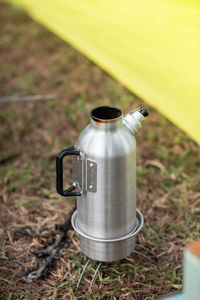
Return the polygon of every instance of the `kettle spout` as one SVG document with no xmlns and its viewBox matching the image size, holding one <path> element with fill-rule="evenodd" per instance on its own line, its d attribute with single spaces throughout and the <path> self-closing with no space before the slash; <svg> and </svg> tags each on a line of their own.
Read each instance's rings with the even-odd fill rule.
<svg viewBox="0 0 200 300">
<path fill-rule="evenodd" d="M 141 127 L 141 122 L 146 118 L 144 117 L 148 116 L 148 112 L 145 108 L 141 107 L 135 110 L 131 111 L 123 117 L 123 124 L 129 131 L 132 135 L 135 135 L 140 127 Z"/>
</svg>

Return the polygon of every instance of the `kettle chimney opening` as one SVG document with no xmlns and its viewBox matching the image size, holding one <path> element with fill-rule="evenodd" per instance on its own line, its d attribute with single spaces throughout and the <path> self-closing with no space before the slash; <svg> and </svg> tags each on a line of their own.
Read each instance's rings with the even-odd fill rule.
<svg viewBox="0 0 200 300">
<path fill-rule="evenodd" d="M 90 114 L 91 118 L 97 122 L 106 122 L 111 121 L 117 119 L 118 119 L 122 116 L 122 112 L 119 108 L 112 106 L 99 106 L 101 107 L 94 108 L 91 112 Z"/>
</svg>

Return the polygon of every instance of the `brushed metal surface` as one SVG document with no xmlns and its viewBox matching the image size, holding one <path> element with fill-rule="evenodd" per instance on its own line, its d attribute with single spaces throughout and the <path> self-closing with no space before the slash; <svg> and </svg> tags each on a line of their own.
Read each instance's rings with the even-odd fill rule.
<svg viewBox="0 0 200 300">
<path fill-rule="evenodd" d="M 88 235 L 98 238 L 116 238 L 127 234 L 133 230 L 136 219 L 136 145 L 134 136 L 130 134 L 122 123 L 122 116 L 112 120 L 105 122 L 96 122 L 91 118 L 90 123 L 82 132 L 77 142 L 76 148 L 82 152 L 86 159 L 94 161 L 97 165 L 96 175 L 97 173 L 96 192 L 94 193 L 87 190 L 87 183 L 82 185 L 82 195 L 77 198 L 78 223 L 80 229 Z M 87 168 L 85 163 L 83 167 L 83 180 L 87 180 Z"/>
<path fill-rule="evenodd" d="M 74 212 L 71 218 L 71 222 L 72 226 L 77 233 L 82 236 L 90 240 L 94 241 L 107 243 L 114 242 L 122 241 L 134 236 L 140 231 L 143 226 L 143 224 L 144 222 L 142 213 L 137 209 L 136 210 L 136 222 L 134 227 L 131 232 L 121 237 L 108 239 L 102 239 L 90 236 L 81 231 L 78 225 L 77 214 L 77 210 L 75 211 Z"/>
<path fill-rule="evenodd" d="M 102 262 L 110 262 L 122 259 L 128 256 L 133 252 L 135 245 L 135 235 L 130 238 L 126 240 L 116 242 L 106 243 L 102 242 L 98 242 L 86 239 L 85 237 L 80 236 L 80 246 L 83 253 L 88 257 L 95 260 Z"/>
<path fill-rule="evenodd" d="M 136 225 L 132 232 L 120 238 L 112 239 L 99 239 L 88 236 L 79 230 L 78 226 L 77 217 L 77 211 L 75 211 L 72 217 L 71 222 L 73 227 L 75 231 L 79 233 L 80 237 L 80 246 L 83 253 L 88 257 L 95 260 L 107 262 L 117 260 L 124 258 L 132 253 L 134 249 L 135 245 L 135 238 L 136 234 L 140 231 L 143 225 L 143 217 L 140 211 L 138 209 L 136 212 Z"/>
</svg>

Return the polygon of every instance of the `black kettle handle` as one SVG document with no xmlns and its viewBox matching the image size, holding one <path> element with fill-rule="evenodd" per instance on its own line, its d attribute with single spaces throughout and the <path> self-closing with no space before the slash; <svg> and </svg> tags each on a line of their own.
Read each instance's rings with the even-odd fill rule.
<svg viewBox="0 0 200 300">
<path fill-rule="evenodd" d="M 58 153 L 56 157 L 56 184 L 57 192 L 61 195 L 66 197 L 71 196 L 79 196 L 82 194 L 79 192 L 73 192 L 73 190 L 77 187 L 73 184 L 72 186 L 65 190 L 63 190 L 63 159 L 65 156 L 72 155 L 80 155 L 80 151 L 76 150 L 74 146 L 73 146 L 66 149 L 64 149 L 59 152 Z"/>
</svg>

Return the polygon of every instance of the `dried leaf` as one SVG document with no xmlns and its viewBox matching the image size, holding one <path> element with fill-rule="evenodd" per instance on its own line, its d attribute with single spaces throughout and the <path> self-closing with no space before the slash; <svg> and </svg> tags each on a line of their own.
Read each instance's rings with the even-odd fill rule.
<svg viewBox="0 0 200 300">
<path fill-rule="evenodd" d="M 145 163 L 146 166 L 150 166 L 160 169 L 163 174 L 165 171 L 165 167 L 164 166 L 160 161 L 156 160 L 147 160 Z"/>
</svg>

